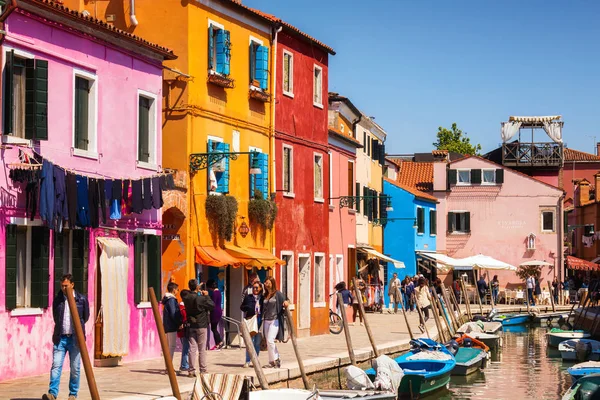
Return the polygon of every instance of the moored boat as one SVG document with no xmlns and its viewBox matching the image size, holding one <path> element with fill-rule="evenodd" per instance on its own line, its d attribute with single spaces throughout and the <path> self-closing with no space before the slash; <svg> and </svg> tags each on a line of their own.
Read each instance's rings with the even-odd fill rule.
<svg viewBox="0 0 600 400">
<path fill-rule="evenodd" d="M 484 343 L 465 334 L 458 338 L 448 343 L 447 346 L 454 355 L 455 356 L 456 366 L 452 371 L 452 375 L 466 376 L 486 367 L 489 349 Z M 454 345 L 458 346 L 456 349 Z"/>
<path fill-rule="evenodd" d="M 531 320 L 532 316 L 528 314 L 506 314 L 498 315 L 494 317 L 493 321 L 501 322 L 503 326 L 519 325 L 527 323 Z"/>
<path fill-rule="evenodd" d="M 376 400 L 393 400 L 397 398 L 396 393 L 383 392 L 379 391 L 369 390 L 319 390 L 318 394 L 322 400 L 332 400 L 353 399 Z"/>
<path fill-rule="evenodd" d="M 552 328 L 547 334 L 548 344 L 550 346 L 557 347 L 562 342 L 566 340 L 573 339 L 579 339 L 590 338 L 591 334 L 582 330 L 564 330 L 556 328 Z"/>
<path fill-rule="evenodd" d="M 472 322 L 468 322 L 459 327 L 456 333 L 464 333 L 479 332 L 491 334 L 495 334 L 502 329 L 502 323 L 497 321 L 474 321 Z"/>
<path fill-rule="evenodd" d="M 590 360 L 595 361 L 600 361 L 600 342 L 592 339 L 570 339 L 559 343 L 558 350 L 560 351 L 562 360 L 575 361 L 573 360 L 586 361 Z"/>
<path fill-rule="evenodd" d="M 593 375 L 588 375 L 581 378 L 576 381 L 563 396 L 561 400 L 590 400 L 595 399 L 597 395 L 600 391 L 600 374 L 591 374 Z"/>
<path fill-rule="evenodd" d="M 560 320 L 566 320 L 570 314 L 567 312 L 552 312 L 550 313 L 534 313 L 533 322 L 538 323 L 542 323 L 551 324 Z"/>
<path fill-rule="evenodd" d="M 600 362 L 596 361 L 587 361 L 575 365 L 571 367 L 567 370 L 572 379 L 573 383 L 584 376 L 595 374 L 600 374 Z"/>
</svg>

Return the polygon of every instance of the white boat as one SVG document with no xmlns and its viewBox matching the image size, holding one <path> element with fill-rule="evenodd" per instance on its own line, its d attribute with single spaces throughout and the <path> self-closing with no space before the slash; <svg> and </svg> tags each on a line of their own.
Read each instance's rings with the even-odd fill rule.
<svg viewBox="0 0 600 400">
<path fill-rule="evenodd" d="M 248 400 L 279 400 L 283 399 L 288 400 L 333 400 L 354 399 L 377 400 L 393 400 L 397 398 L 395 393 L 388 393 L 371 390 L 318 390 L 310 391 L 299 389 L 271 389 L 267 390 L 259 390 L 250 392 Z"/>
<path fill-rule="evenodd" d="M 462 325 L 457 331 L 457 333 L 465 334 L 464 333 L 470 334 L 473 332 L 478 332 L 490 334 L 495 334 L 502 329 L 502 323 L 495 321 L 476 321 L 474 322 L 468 322 Z"/>
<path fill-rule="evenodd" d="M 590 360 L 595 361 L 600 361 L 600 342 L 595 340 L 587 339 L 570 339 L 560 343 L 558 346 L 558 350 L 560 351 L 562 359 L 574 361 L 575 360 L 586 361 Z"/>
<path fill-rule="evenodd" d="M 591 337 L 591 334 L 582 330 L 563 330 L 556 328 L 554 328 L 547 333 L 547 342 L 549 346 L 556 347 L 562 342 L 566 340 L 573 339 L 583 339 Z"/>
</svg>

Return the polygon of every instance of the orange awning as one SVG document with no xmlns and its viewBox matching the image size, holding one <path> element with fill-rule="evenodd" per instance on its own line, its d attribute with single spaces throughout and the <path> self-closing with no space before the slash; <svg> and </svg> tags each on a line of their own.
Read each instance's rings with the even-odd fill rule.
<svg viewBox="0 0 600 400">
<path fill-rule="evenodd" d="M 235 258 L 238 259 L 248 268 L 256 267 L 257 268 L 272 268 L 278 265 L 285 265 L 284 261 L 276 257 L 267 250 L 259 248 L 244 248 L 232 245 L 227 245 L 226 251 Z"/>
<path fill-rule="evenodd" d="M 588 271 L 596 270 L 600 270 L 600 265 L 592 262 L 571 256 L 567 256 L 567 267 L 574 270 L 590 270 Z"/>
<path fill-rule="evenodd" d="M 210 246 L 196 246 L 195 251 L 196 253 L 195 262 L 204 265 L 212 267 L 224 267 L 230 265 L 235 267 L 239 267 L 245 263 L 236 258 L 223 249 Z"/>
</svg>

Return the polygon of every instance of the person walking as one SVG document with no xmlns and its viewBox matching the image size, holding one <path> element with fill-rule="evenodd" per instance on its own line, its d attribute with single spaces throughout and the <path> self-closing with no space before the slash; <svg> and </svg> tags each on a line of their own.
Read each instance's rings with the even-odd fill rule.
<svg viewBox="0 0 600 400">
<path fill-rule="evenodd" d="M 189 322 L 188 339 L 190 347 L 190 367 L 188 376 L 196 378 L 196 372 L 204 373 L 207 372 L 207 359 L 206 361 L 207 352 L 206 348 L 207 344 L 207 331 L 209 323 L 209 314 L 214 308 L 214 304 L 207 291 L 201 290 L 196 279 L 191 279 L 188 284 L 189 290 L 183 298 L 186 311 L 186 315 Z"/>
<path fill-rule="evenodd" d="M 388 284 L 388 288 L 389 304 L 388 313 L 392 314 L 392 307 L 395 313 L 397 313 L 398 305 L 401 301 L 400 297 L 401 295 L 401 283 L 398 278 L 397 273 L 393 273 L 392 278 Z"/>
<path fill-rule="evenodd" d="M 182 324 L 177 332 L 177 336 L 180 340 L 182 347 L 182 352 L 179 372 L 180 376 L 189 371 L 189 341 L 187 331 L 188 333 L 188 323 L 186 314 L 185 310 L 185 306 L 183 300 L 179 304 L 180 311 L 182 318 Z M 181 297 L 183 298 L 189 291 L 185 289 L 181 291 Z"/>
<path fill-rule="evenodd" d="M 415 303 L 414 292 L 415 286 L 413 280 L 409 277 L 407 275 L 406 279 L 405 290 L 406 299 L 405 304 L 406 310 L 409 310 L 410 312 L 414 312 Z"/>
<path fill-rule="evenodd" d="M 53 360 L 50 375 L 50 380 L 48 393 L 42 396 L 42 400 L 56 400 L 58 396 L 62 369 L 66 354 L 68 353 L 70 364 L 69 393 L 68 400 L 76 400 L 79 391 L 80 381 L 80 365 L 81 361 L 80 348 L 76 336 L 72 318 L 66 295 L 68 289 L 72 289 L 84 337 L 85 337 L 85 324 L 88 320 L 90 315 L 89 308 L 89 304 L 87 298 L 74 290 L 74 281 L 71 274 L 66 274 L 61 277 L 61 290 L 56 296 L 53 301 L 52 308 L 54 323 L 55 323 L 52 339 L 53 343 Z"/>
<path fill-rule="evenodd" d="M 342 295 L 343 305 L 337 304 L 337 308 L 339 313 L 343 312 L 345 313 L 348 321 L 352 315 L 352 309 L 353 297 L 352 293 L 348 290 L 344 281 L 342 281 L 335 286 L 335 290 Z M 337 302 L 337 296 L 336 298 L 336 304 Z"/>
<path fill-rule="evenodd" d="M 207 282 L 207 287 L 209 295 L 215 305 L 213 310 L 210 313 L 210 327 L 213 337 L 214 342 L 214 346 L 209 350 L 215 351 L 219 351 L 224 345 L 219 330 L 219 326 L 223 315 L 222 308 L 222 295 L 218 288 L 217 282 L 210 278 Z"/>
<path fill-rule="evenodd" d="M 260 350 L 260 346 L 262 338 L 261 330 L 262 322 L 263 296 L 263 289 L 260 282 L 254 282 L 252 289 L 253 293 L 244 297 L 240 309 L 244 314 L 246 320 L 249 320 L 256 315 L 257 321 L 257 331 L 253 337 L 252 335 L 252 344 L 258 357 Z M 250 367 L 251 358 L 247 349 L 246 354 L 245 363 L 242 367 L 246 368 Z"/>
<path fill-rule="evenodd" d="M 356 324 L 357 316 L 360 320 L 360 324 L 363 325 L 363 321 L 362 316 L 359 311 L 359 298 L 355 295 L 352 300 L 352 324 Z M 364 304 L 365 295 L 364 297 L 365 285 L 363 279 L 356 279 L 356 282 L 359 289 L 359 293 L 361 294 L 363 302 Z M 354 281 L 351 288 L 351 292 L 355 293 L 354 286 Z"/>
<path fill-rule="evenodd" d="M 495 274 L 491 282 L 492 296 L 494 304 L 497 305 L 498 303 L 499 287 L 500 285 L 497 274 L 496 276 Z"/>
<path fill-rule="evenodd" d="M 541 296 L 542 292 L 540 284 L 539 278 L 536 277 L 535 279 L 534 294 L 535 303 L 539 304 L 541 300 Z"/>
<path fill-rule="evenodd" d="M 526 280 L 526 284 L 528 296 L 528 301 L 530 305 L 535 306 L 534 297 L 533 297 L 535 286 L 535 278 L 531 274 Z"/>
<path fill-rule="evenodd" d="M 487 290 L 487 284 L 483 275 L 483 273 L 477 283 L 478 293 L 481 300 L 481 302 L 485 304 L 485 297 Z"/>
<path fill-rule="evenodd" d="M 558 305 L 559 295 L 559 283 L 557 279 L 557 277 L 554 277 L 551 286 L 552 284 L 552 294 L 551 294 L 553 297 L 555 306 L 556 305 Z"/>
<path fill-rule="evenodd" d="M 420 317 L 420 323 L 419 328 L 421 332 L 425 332 L 425 324 L 429 318 L 429 309 L 431 308 L 431 304 L 428 296 L 429 288 L 426 284 L 426 281 L 424 277 L 420 277 L 418 281 L 419 286 L 415 288 L 415 295 L 417 307 L 419 307 L 424 318 Z"/>
<path fill-rule="evenodd" d="M 176 297 L 178 293 L 178 285 L 174 282 L 169 282 L 167 286 L 167 291 L 161 301 L 163 308 L 163 314 L 162 318 L 163 326 L 165 331 L 172 363 L 176 347 L 177 339 L 177 332 L 182 324 L 182 318 L 180 309 Z"/>
<path fill-rule="evenodd" d="M 283 318 L 284 308 L 288 306 L 289 302 L 285 299 L 283 294 L 277 290 L 275 278 L 269 276 L 264 284 L 265 290 L 265 297 L 263 303 L 263 327 L 264 335 L 266 339 L 269 357 L 269 364 L 264 368 L 280 368 L 281 365 L 280 356 L 274 340 L 284 341 L 284 322 Z"/>
</svg>

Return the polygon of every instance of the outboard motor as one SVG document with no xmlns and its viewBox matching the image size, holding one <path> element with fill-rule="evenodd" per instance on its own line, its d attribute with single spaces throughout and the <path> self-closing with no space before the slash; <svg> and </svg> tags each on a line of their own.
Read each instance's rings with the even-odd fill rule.
<svg viewBox="0 0 600 400">
<path fill-rule="evenodd" d="M 453 355 L 456 355 L 459 349 L 459 345 L 458 344 L 455 340 L 451 340 L 445 344 L 445 346 L 449 352 L 450 351 Z"/>
<path fill-rule="evenodd" d="M 581 341 L 578 341 L 575 346 L 575 350 L 577 359 L 578 361 L 583 362 L 589 359 L 589 357 L 592 351 L 592 345 L 589 343 Z"/>
<path fill-rule="evenodd" d="M 487 317 L 488 321 L 492 321 L 494 317 L 498 314 L 498 310 L 497 308 L 493 308 L 490 312 Z"/>
<path fill-rule="evenodd" d="M 468 337 L 463 340 L 463 346 L 468 348 L 473 347 L 473 343 L 471 338 Z"/>
</svg>

